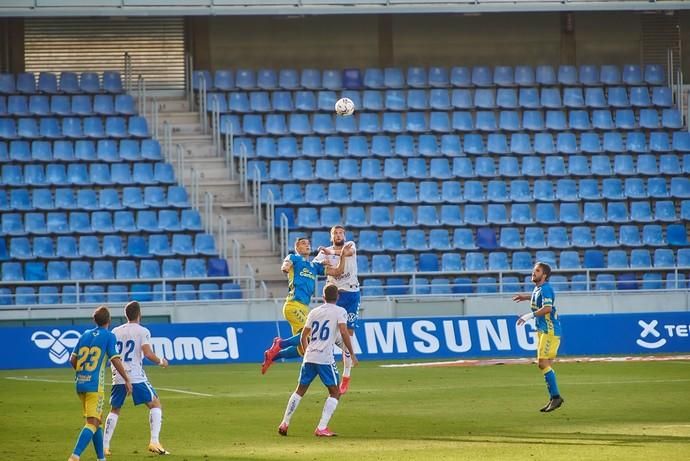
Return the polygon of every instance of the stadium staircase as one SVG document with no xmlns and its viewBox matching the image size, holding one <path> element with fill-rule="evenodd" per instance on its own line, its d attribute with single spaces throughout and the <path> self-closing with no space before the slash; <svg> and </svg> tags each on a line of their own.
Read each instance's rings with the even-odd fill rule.
<svg viewBox="0 0 690 461">
<path fill-rule="evenodd" d="M 264 230 L 259 225 L 251 203 L 242 191 L 239 178 L 230 179 L 230 172 L 223 158 L 215 155 L 212 134 L 204 134 L 198 111 L 192 111 L 186 97 L 170 97 L 157 99 L 159 118 L 159 131 L 163 133 L 167 122 L 171 128 L 172 161 L 178 178 L 186 185 L 191 197 L 192 193 L 190 186 L 193 182 L 195 171 L 198 176 L 198 192 L 201 202 L 211 206 L 212 228 L 220 248 L 222 236 L 217 223 L 227 220 L 227 245 L 231 271 L 235 275 L 254 275 L 257 279 L 257 289 L 256 296 L 282 297 L 285 291 L 286 281 L 279 268 L 279 252 L 271 250 L 271 243 L 268 239 Z M 184 159 L 181 163 L 177 156 L 178 143 L 181 147 Z M 204 202 L 207 193 L 213 198 L 211 202 Z M 153 121 L 149 118 L 149 122 L 153 127 Z M 208 220 L 208 215 L 204 214 L 204 218 Z"/>
</svg>

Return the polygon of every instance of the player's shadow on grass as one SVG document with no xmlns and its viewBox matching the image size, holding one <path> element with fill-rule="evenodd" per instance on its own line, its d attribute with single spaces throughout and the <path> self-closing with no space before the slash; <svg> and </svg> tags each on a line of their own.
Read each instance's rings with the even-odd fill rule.
<svg viewBox="0 0 690 461">
<path fill-rule="evenodd" d="M 619 446 L 640 446 L 651 443 L 675 443 L 686 444 L 690 443 L 690 437 L 684 436 L 675 436 L 628 434 L 603 434 L 575 432 L 573 433 L 552 433 L 548 440 L 544 440 L 543 436 L 537 436 L 521 434 L 517 435 L 495 434 L 483 434 L 475 436 L 469 435 L 460 435 L 452 437 L 426 437 L 416 438 L 419 440 L 456 442 L 492 443 L 525 444 L 532 445 L 536 444 L 573 446 L 582 445 Z"/>
</svg>

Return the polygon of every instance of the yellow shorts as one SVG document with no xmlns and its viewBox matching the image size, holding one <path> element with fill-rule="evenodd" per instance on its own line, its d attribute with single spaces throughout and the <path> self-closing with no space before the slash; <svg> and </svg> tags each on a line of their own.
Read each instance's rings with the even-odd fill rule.
<svg viewBox="0 0 690 461">
<path fill-rule="evenodd" d="M 544 333 L 538 332 L 538 348 L 537 359 L 552 359 L 556 358 L 558 349 L 560 344 L 560 337 Z"/>
<path fill-rule="evenodd" d="M 82 402 L 83 416 L 87 418 L 92 417 L 102 421 L 103 406 L 104 402 L 104 393 L 100 392 L 82 392 L 77 394 Z"/>
<path fill-rule="evenodd" d="M 303 328 L 306 322 L 307 316 L 309 311 L 309 307 L 297 301 L 291 300 L 293 301 L 286 301 L 283 307 L 283 313 L 284 317 L 289 323 L 291 327 L 293 336 L 295 334 Z"/>
</svg>

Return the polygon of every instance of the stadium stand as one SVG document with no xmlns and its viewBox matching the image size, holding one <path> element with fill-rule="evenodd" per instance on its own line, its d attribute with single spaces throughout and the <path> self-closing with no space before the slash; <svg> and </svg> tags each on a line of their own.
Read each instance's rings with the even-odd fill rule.
<svg viewBox="0 0 690 461">
<path fill-rule="evenodd" d="M 227 262 L 220 258 L 213 236 L 204 232 L 199 212 L 191 207 L 185 188 L 178 185 L 172 166 L 163 159 L 159 142 L 151 138 L 146 119 L 136 113 L 133 97 L 123 92 L 119 72 L 104 72 L 102 78 L 94 72 L 52 74 L 41 72 L 37 84 L 33 73 L 3 74 L 0 82 L 0 163 L 0 203 L 2 235 L 0 239 L 3 293 L 17 295 L 2 297 L 5 304 L 86 303 L 118 302 L 130 292 L 136 292 L 134 299 L 157 300 L 233 299 L 240 295 L 239 286 L 226 280 L 220 289 L 218 283 L 229 276 Z M 186 283 L 175 283 L 183 277 Z"/>
<path fill-rule="evenodd" d="M 663 267 L 662 280 L 689 272 L 678 256 L 686 244 L 690 189 L 690 140 L 659 65 L 529 67 L 492 67 L 363 68 L 361 82 L 352 69 L 333 82 L 333 71 L 307 70 L 284 86 L 272 83 L 272 98 L 248 86 L 219 91 L 233 72 L 225 69 L 219 83 L 211 82 L 207 101 L 222 100 L 220 118 L 221 133 L 233 135 L 234 152 L 245 152 L 265 204 L 270 189 L 279 213 L 297 216 L 288 230 L 311 233 L 342 221 L 360 244 L 360 265 L 369 269 L 364 284 L 366 294 L 401 293 L 412 279 L 432 293 L 496 291 L 495 282 L 506 273 L 527 271 L 532 266 L 521 261 L 524 248 L 538 250 L 558 270 L 561 287 L 576 290 L 583 286 L 583 273 L 595 289 L 667 287 L 659 283 L 641 283 L 649 270 Z M 352 117 L 336 117 L 331 109 L 338 95 L 350 97 L 359 109 Z M 438 265 L 423 264 L 429 254 L 446 262 L 452 253 L 459 259 L 440 267 L 462 283 L 438 278 Z M 376 254 L 382 250 L 395 252 L 395 258 Z M 417 279 L 412 272 L 430 272 Z M 648 252 L 648 257 L 638 257 L 639 250 Z M 398 264 L 398 255 L 408 262 Z"/>
</svg>

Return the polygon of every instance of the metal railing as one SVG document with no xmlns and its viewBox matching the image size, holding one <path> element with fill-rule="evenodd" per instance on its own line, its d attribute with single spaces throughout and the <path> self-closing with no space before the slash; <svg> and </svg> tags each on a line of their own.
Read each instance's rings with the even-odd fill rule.
<svg viewBox="0 0 690 461">
<path fill-rule="evenodd" d="M 132 61 L 130 53 L 125 51 L 124 56 L 124 89 L 126 93 L 130 93 L 132 90 Z"/>
<path fill-rule="evenodd" d="M 203 218 L 204 228 L 207 233 L 212 233 L 213 214 L 214 200 L 214 195 L 209 192 L 204 192 L 204 201 Z"/>
<path fill-rule="evenodd" d="M 200 210 L 200 194 L 199 185 L 200 175 L 199 171 L 192 167 L 190 170 L 191 181 L 191 185 L 192 207 L 196 210 Z"/>
<path fill-rule="evenodd" d="M 223 215 L 217 215 L 217 231 L 216 236 L 220 243 L 219 248 L 219 252 L 223 259 L 228 259 L 228 219 Z"/>
<path fill-rule="evenodd" d="M 172 127 L 166 119 L 163 124 L 163 138 L 162 145 L 163 155 L 167 162 L 172 163 Z M 181 177 L 181 171 L 180 174 Z"/>
<path fill-rule="evenodd" d="M 280 241 L 281 255 L 281 259 L 284 259 L 291 250 L 290 246 L 290 242 L 288 241 L 289 229 L 289 221 L 287 216 L 285 213 L 281 213 L 280 218 Z"/>
<path fill-rule="evenodd" d="M 186 54 L 186 80 L 185 84 L 187 100 L 191 111 L 194 111 L 195 105 L 193 90 L 193 74 L 194 70 L 193 61 L 193 56 L 190 54 Z"/>
<path fill-rule="evenodd" d="M 207 93 L 206 82 L 205 78 L 200 78 L 198 84 L 198 93 L 199 115 L 199 120 L 203 133 L 207 135 L 209 126 L 207 112 Z"/>
<path fill-rule="evenodd" d="M 234 180 L 236 176 L 235 165 L 235 159 L 233 143 L 234 143 L 234 137 L 232 127 L 230 127 L 230 131 L 225 133 L 225 143 L 224 147 L 225 165 L 229 172 L 229 179 Z M 219 126 L 219 132 L 220 130 L 220 124 Z"/>
<path fill-rule="evenodd" d="M 238 240 L 233 238 L 231 241 L 231 274 L 240 274 L 241 270 L 241 253 L 242 245 Z"/>
<path fill-rule="evenodd" d="M 516 291 L 525 291 L 528 287 L 524 279 L 506 281 L 506 277 L 525 276 L 530 274 L 530 270 L 488 271 L 444 271 L 422 272 L 370 272 L 358 275 L 363 279 L 380 279 L 381 285 L 360 284 L 365 296 L 372 290 L 381 289 L 397 296 L 425 294 L 431 293 L 440 295 L 457 294 L 479 294 L 512 293 Z M 569 291 L 602 291 L 601 286 L 611 283 L 616 291 L 630 291 L 641 290 L 644 284 L 657 284 L 662 288 L 648 288 L 657 289 L 687 290 L 690 280 L 681 277 L 690 270 L 690 267 L 653 268 L 590 269 L 568 270 L 553 269 L 550 283 L 556 290 Z M 645 280 L 645 278 L 596 280 L 596 274 L 641 273 L 639 272 L 652 273 L 673 274 L 672 279 Z M 554 280 L 554 275 L 561 274 L 583 274 L 585 279 L 564 281 Z M 383 283 L 383 279 L 408 279 L 409 283 L 402 283 L 391 285 Z M 470 281 L 470 276 L 480 276 L 495 277 L 496 281 Z M 446 280 L 436 285 L 429 283 L 429 279 L 442 278 Z M 425 282 L 417 282 L 422 278 Z"/>
<path fill-rule="evenodd" d="M 271 251 L 275 253 L 276 247 L 275 220 L 275 200 L 273 192 L 269 188 L 266 204 L 266 218 L 267 234 L 268 238 L 271 243 Z M 259 201 L 261 198 L 259 194 Z"/>
<path fill-rule="evenodd" d="M 214 155 L 219 156 L 221 151 L 221 145 L 220 122 L 220 108 L 217 95 L 213 95 L 211 103 L 212 108 L 211 115 L 211 130 L 213 145 Z"/>
<path fill-rule="evenodd" d="M 181 186 L 186 186 L 185 175 L 185 155 L 184 150 L 182 145 L 178 143 L 175 147 L 176 161 L 179 180 Z"/>
<path fill-rule="evenodd" d="M 129 299 L 136 296 L 142 302 L 149 302 L 192 301 L 198 298 L 200 294 L 212 292 L 224 293 L 235 293 L 239 290 L 223 290 L 221 286 L 216 290 L 202 290 L 198 288 L 177 290 L 179 284 L 217 283 L 222 284 L 227 282 L 239 284 L 242 298 L 256 298 L 256 281 L 250 271 L 246 271 L 244 275 L 234 274 L 222 277 L 174 278 L 150 278 L 98 280 L 59 280 L 0 282 L 0 288 L 14 288 L 24 286 L 37 287 L 36 292 L 28 293 L 0 294 L 0 303 L 5 309 L 9 307 L 6 301 L 8 297 L 14 300 L 13 304 L 33 308 L 40 306 L 67 307 L 72 308 L 76 305 L 84 305 L 103 304 L 108 296 L 125 296 Z M 106 287 L 113 286 L 127 286 L 128 291 L 108 291 Z M 16 299 L 36 298 L 36 303 L 25 303 L 17 304 Z M 41 302 L 41 298 L 50 298 L 55 297 L 59 300 L 57 304 Z M 41 292 L 39 288 L 44 286 L 55 287 L 55 292 Z M 132 287 L 139 284 L 144 285 L 149 289 L 133 291 Z M 87 292 L 88 287 L 101 286 L 103 290 Z M 74 287 L 74 292 L 65 293 L 65 287 Z M 184 299 L 186 295 L 195 294 L 194 299 Z"/>
</svg>

